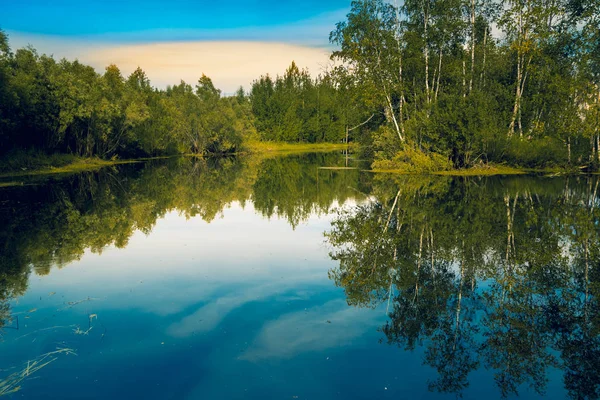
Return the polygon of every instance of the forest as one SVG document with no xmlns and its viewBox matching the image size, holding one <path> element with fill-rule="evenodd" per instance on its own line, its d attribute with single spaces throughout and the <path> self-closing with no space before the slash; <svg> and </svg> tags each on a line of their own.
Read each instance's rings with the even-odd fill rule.
<svg viewBox="0 0 600 400">
<path fill-rule="evenodd" d="M 247 92 L 241 87 L 234 96 L 224 96 L 203 73 L 195 85 L 182 82 L 161 90 L 153 87 L 141 67 L 125 78 L 116 65 L 109 65 L 102 74 L 76 60 L 55 60 L 29 47 L 11 51 L 7 35 L 0 32 L 0 157 L 22 152 L 65 153 L 83 157 L 128 158 L 191 153 L 205 155 L 241 152 L 248 140 L 260 140 L 309 143 L 350 141 L 360 143 L 362 153 L 373 160 L 373 169 L 427 172 L 499 163 L 528 168 L 556 167 L 594 171 L 600 164 L 600 5 L 596 0 L 408 0 L 399 5 L 378 0 L 354 1 L 345 20 L 337 23 L 330 35 L 332 65 L 315 77 L 292 62 L 283 75 L 258 77 Z"/>
<path fill-rule="evenodd" d="M 338 49 L 331 56 L 343 62 L 338 72 L 352 83 L 361 94 L 358 98 L 377 115 L 384 114 L 385 120 L 370 130 L 378 167 L 394 169 L 405 165 L 422 166 L 427 169 L 471 166 L 481 162 L 504 162 L 514 165 L 534 167 L 554 165 L 592 166 L 598 163 L 600 79 L 600 4 L 593 0 L 509 0 L 501 3 L 493 0 L 406 0 L 400 8 L 381 1 L 354 2 L 346 21 L 339 23 L 329 38 Z"/>
</svg>

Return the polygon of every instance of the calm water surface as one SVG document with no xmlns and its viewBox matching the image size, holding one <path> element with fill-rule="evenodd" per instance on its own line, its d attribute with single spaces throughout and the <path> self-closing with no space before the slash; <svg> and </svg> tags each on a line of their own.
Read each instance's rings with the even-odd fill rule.
<svg viewBox="0 0 600 400">
<path fill-rule="evenodd" d="M 600 289 L 600 217 L 597 178 L 496 177 L 492 178 L 398 177 L 360 172 L 361 162 L 334 153 L 283 157 L 212 160 L 176 159 L 104 169 L 95 173 L 40 179 L 0 188 L 0 394 L 12 398 L 108 399 L 113 398 L 177 399 L 371 399 L 504 398 L 596 398 L 600 391 L 600 354 L 598 293 Z"/>
</svg>

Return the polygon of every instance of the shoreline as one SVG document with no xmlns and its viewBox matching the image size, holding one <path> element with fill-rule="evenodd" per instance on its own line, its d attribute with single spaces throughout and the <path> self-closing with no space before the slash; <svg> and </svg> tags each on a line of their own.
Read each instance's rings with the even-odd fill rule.
<svg viewBox="0 0 600 400">
<path fill-rule="evenodd" d="M 210 156 L 194 154 L 177 154 L 166 156 L 148 157 L 132 159 L 112 160 L 105 160 L 95 157 L 87 158 L 62 154 L 58 154 L 45 157 L 36 158 L 34 157 L 27 160 L 39 165 L 30 168 L 20 167 L 0 172 L 0 179 L 25 177 L 32 176 L 55 175 L 97 170 L 105 167 L 122 164 L 127 164 L 174 157 L 194 157 L 205 158 Z M 514 167 L 501 164 L 490 164 L 483 167 L 479 166 L 463 169 L 428 172 L 411 172 L 403 170 L 389 169 L 369 169 L 364 171 L 379 174 L 414 175 L 428 175 L 464 177 L 471 176 L 492 176 L 542 174 L 548 176 L 582 175 L 593 174 L 595 172 L 582 172 L 574 169 L 560 168 L 526 168 Z M 244 150 L 227 156 L 280 155 L 301 154 L 305 153 L 343 151 L 349 148 L 353 149 L 358 146 L 353 143 L 306 143 L 268 142 L 252 141 L 246 144 Z M 7 186 L 7 182 L 3 182 L 1 186 Z M 214 155 L 218 157 L 225 155 Z"/>
<path fill-rule="evenodd" d="M 97 158 L 85 158 L 75 157 L 73 161 L 67 163 L 62 165 L 45 165 L 38 168 L 20 168 L 21 171 L 15 170 L 8 172 L 4 172 L 0 173 L 0 178 L 6 178 L 45 175 L 63 174 L 97 170 L 106 167 L 114 165 L 141 162 L 152 158 L 136 159 L 114 160 L 104 160 Z"/>
<path fill-rule="evenodd" d="M 247 143 L 245 152 L 241 152 L 238 154 L 254 154 L 277 153 L 291 154 L 293 153 L 322 152 L 343 150 L 355 148 L 357 146 L 353 143 L 348 144 L 344 143 L 297 143 L 261 141 L 252 141 Z"/>
<path fill-rule="evenodd" d="M 133 163 L 173 157 L 192 157 L 207 158 L 211 156 L 195 154 L 175 154 L 166 156 L 148 157 L 131 159 L 105 160 L 95 157 L 81 157 L 64 154 L 58 154 L 45 157 L 32 157 L 26 160 L 38 165 L 28 168 L 18 166 L 13 169 L 0 172 L 0 178 L 22 177 L 27 176 L 61 174 L 95 170 L 114 165 Z M 257 142 L 248 142 L 243 150 L 237 153 L 225 154 L 215 154 L 214 157 L 266 154 L 298 154 L 314 152 L 324 152 L 344 150 L 348 147 L 345 143 L 298 143 L 276 142 Z M 355 147 L 350 143 L 350 148 Z"/>
<path fill-rule="evenodd" d="M 462 169 L 458 169 L 428 172 L 411 172 L 403 170 L 383 169 L 372 169 L 367 171 L 374 173 L 383 174 L 383 173 L 401 175 L 446 176 L 456 177 L 497 176 L 520 175 L 534 175 L 550 177 L 555 176 L 593 175 L 599 173 L 595 172 L 582 172 L 581 170 L 557 167 L 553 168 L 526 168 L 509 166 L 501 164 L 489 164 L 483 167 L 479 166 Z"/>
</svg>

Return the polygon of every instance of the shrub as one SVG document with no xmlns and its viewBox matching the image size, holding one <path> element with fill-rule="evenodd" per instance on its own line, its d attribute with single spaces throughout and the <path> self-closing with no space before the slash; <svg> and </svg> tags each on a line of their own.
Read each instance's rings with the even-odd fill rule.
<svg viewBox="0 0 600 400">
<path fill-rule="evenodd" d="M 404 149 L 399 151 L 389 160 L 384 159 L 380 160 L 376 160 L 373 164 L 373 169 L 378 170 L 388 170 L 401 171 L 407 173 L 429 173 L 448 170 L 452 169 L 452 164 L 448 158 L 437 153 L 431 152 L 427 153 L 411 147 L 407 145 Z"/>
</svg>

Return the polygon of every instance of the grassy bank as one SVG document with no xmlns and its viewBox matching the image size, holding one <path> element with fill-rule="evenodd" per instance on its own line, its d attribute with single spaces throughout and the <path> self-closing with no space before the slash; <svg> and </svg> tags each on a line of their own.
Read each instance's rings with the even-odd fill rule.
<svg viewBox="0 0 600 400">
<path fill-rule="evenodd" d="M 252 154 L 261 153 L 295 153 L 318 152 L 345 150 L 348 146 L 344 143 L 298 143 L 276 142 L 271 142 L 251 141 L 246 144 L 247 152 Z M 349 145 L 352 149 L 352 144 Z"/>
<path fill-rule="evenodd" d="M 580 168 L 567 167 L 563 168 L 558 167 L 550 168 L 523 168 L 497 164 L 489 164 L 487 165 L 479 166 L 463 169 L 454 169 L 439 171 L 416 171 L 401 169 L 380 169 L 374 168 L 369 172 L 380 173 L 390 173 L 402 175 L 428 175 L 451 176 L 483 176 L 506 175 L 518 175 L 531 174 L 549 176 L 574 175 L 585 174 Z"/>
<path fill-rule="evenodd" d="M 477 166 L 465 169 L 457 169 L 453 170 L 445 171 L 434 172 L 433 174 L 437 175 L 450 176 L 482 176 L 505 175 L 520 175 L 525 174 L 533 172 L 522 169 L 512 167 L 504 165 L 497 165 L 489 164 L 484 166 Z"/>
<path fill-rule="evenodd" d="M 0 160 L 0 178 L 51 174 L 70 173 L 93 170 L 112 165 L 142 161 L 151 158 L 143 158 L 132 160 L 106 160 L 95 157 L 86 158 L 68 154 L 58 154 L 48 155 L 43 152 L 14 152 L 3 156 Z M 347 148 L 346 144 L 330 143 L 297 143 L 252 141 L 246 144 L 246 150 L 238 154 L 288 154 L 314 152 L 323 152 L 343 150 Z M 188 156 L 198 157 L 198 155 L 189 154 Z"/>
<path fill-rule="evenodd" d="M 263 141 L 250 141 L 245 143 L 242 150 L 234 153 L 216 154 L 209 156 L 202 154 L 189 153 L 181 155 L 187 157 L 195 157 L 200 158 L 226 156 L 250 156 L 265 157 L 281 155 L 301 154 L 306 153 L 327 152 L 340 151 L 345 150 L 348 146 L 342 143 L 296 143 Z M 349 147 L 354 148 L 351 143 Z"/>
<path fill-rule="evenodd" d="M 0 177 L 15 177 L 33 175 L 45 175 L 52 174 L 69 173 L 99 169 L 108 166 L 123 163 L 135 162 L 135 160 L 105 160 L 94 157 L 88 158 L 80 157 L 68 154 L 58 154 L 48 155 L 40 153 L 14 153 L 4 156 L 0 161 Z"/>
<path fill-rule="evenodd" d="M 505 175 L 519 175 L 536 172 L 542 172 L 540 171 L 526 170 L 503 165 L 497 165 L 490 164 L 482 166 L 478 166 L 465 169 L 454 169 L 441 171 L 425 172 L 418 172 L 399 169 L 373 169 L 372 172 L 379 173 L 390 173 L 406 175 L 429 175 L 452 176 L 482 176 Z"/>
</svg>

